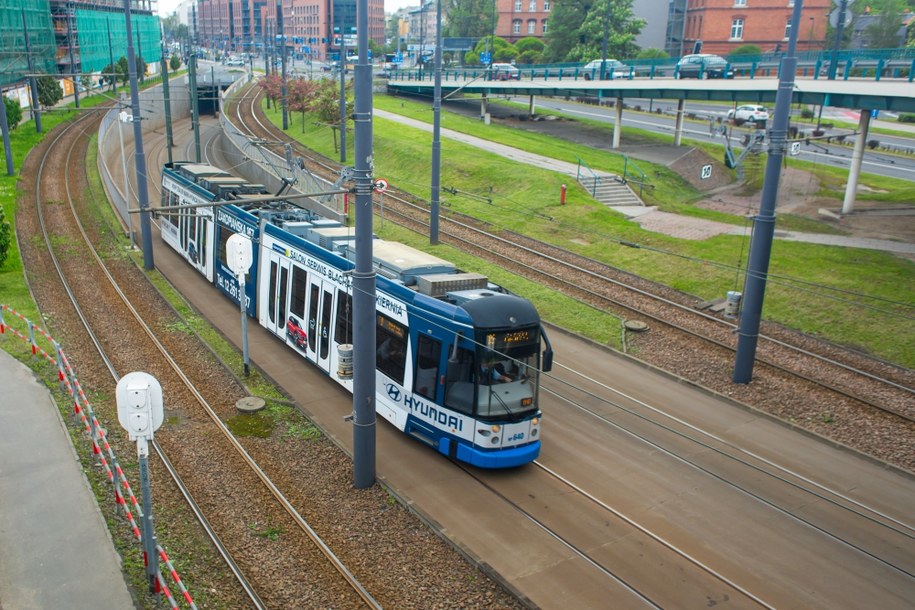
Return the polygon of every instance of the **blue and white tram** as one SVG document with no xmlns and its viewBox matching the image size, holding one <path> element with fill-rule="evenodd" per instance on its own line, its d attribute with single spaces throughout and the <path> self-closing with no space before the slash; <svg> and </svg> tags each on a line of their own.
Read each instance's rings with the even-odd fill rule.
<svg viewBox="0 0 915 610">
<path fill-rule="evenodd" d="M 401 430 L 451 458 L 483 468 L 517 467 L 538 457 L 542 416 L 538 406 L 540 373 L 551 368 L 552 353 L 535 309 L 527 300 L 507 293 L 478 274 L 460 272 L 453 264 L 398 243 L 374 239 L 373 252 L 376 271 L 376 412 Z M 247 185 L 243 192 L 217 191 L 207 165 L 167 164 L 163 174 L 163 207 L 215 202 L 208 214 L 163 213 L 163 217 L 175 220 L 174 232 L 163 232 L 163 239 L 237 304 L 238 286 L 226 262 L 226 240 L 235 232 L 246 234 L 255 242 L 255 261 L 246 284 L 247 312 L 264 327 L 352 392 L 352 379 L 345 364 L 352 342 L 352 289 L 350 271 L 354 270 L 355 232 L 350 228 L 284 202 L 245 203 L 257 185 Z M 203 256 L 216 271 L 196 263 L 189 248 L 194 242 L 198 262 Z M 199 247 L 205 242 L 211 251 L 201 255 Z"/>
</svg>

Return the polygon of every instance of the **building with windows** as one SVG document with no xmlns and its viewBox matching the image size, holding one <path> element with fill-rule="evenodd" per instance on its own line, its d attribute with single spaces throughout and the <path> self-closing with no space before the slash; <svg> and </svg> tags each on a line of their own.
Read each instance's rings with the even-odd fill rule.
<svg viewBox="0 0 915 610">
<path fill-rule="evenodd" d="M 278 16 L 282 15 L 282 28 L 287 53 L 294 56 L 324 60 L 338 57 L 342 43 L 349 49 L 355 49 L 357 44 L 356 19 L 356 0 L 279 0 L 198 0 L 196 14 L 197 41 L 201 46 L 217 50 L 222 53 L 261 52 L 265 45 L 272 45 L 274 41 L 280 41 Z M 384 43 L 384 23 L 383 0 L 369 0 L 369 38 L 380 45 Z"/>
<path fill-rule="evenodd" d="M 556 0 L 496 0 L 496 21 L 495 35 L 513 43 L 525 37 L 543 38 L 548 31 L 548 19 Z"/>
<path fill-rule="evenodd" d="M 800 27 L 797 38 L 799 51 L 823 49 L 832 0 L 805 0 L 802 9 L 801 24 L 792 24 L 794 0 L 671 0 L 669 5 L 668 30 L 666 49 L 670 55 L 675 56 L 693 52 L 698 42 L 702 43 L 701 52 L 726 55 L 737 48 L 746 45 L 757 45 L 764 53 L 785 51 L 792 27 Z"/>
<path fill-rule="evenodd" d="M 126 18 L 123 0 L 0 0 L 0 87 L 24 82 L 29 71 L 25 37 L 27 32 L 33 71 L 55 75 L 85 77 L 95 83 L 102 68 L 126 55 Z M 134 0 L 130 3 L 134 50 L 148 65 L 158 62 L 161 56 L 159 20 L 156 14 L 156 2 L 148 0 Z M 73 93 L 73 84 L 67 78 L 64 83 L 65 94 Z"/>
</svg>

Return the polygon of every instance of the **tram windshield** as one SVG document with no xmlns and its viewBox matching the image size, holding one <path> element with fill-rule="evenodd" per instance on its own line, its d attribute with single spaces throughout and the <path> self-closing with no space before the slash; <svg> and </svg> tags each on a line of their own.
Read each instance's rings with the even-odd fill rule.
<svg viewBox="0 0 915 610">
<path fill-rule="evenodd" d="M 536 412 L 539 383 L 539 353 L 540 339 L 538 326 L 527 329 L 504 332 L 487 332 L 477 337 L 475 350 L 461 349 L 454 355 L 450 364 L 446 392 L 446 406 L 473 415 L 482 420 L 511 420 L 518 419 Z"/>
<path fill-rule="evenodd" d="M 539 386 L 539 348 L 540 344 L 539 327 L 533 327 L 526 329 L 485 333 L 484 346 L 477 349 L 477 360 L 480 366 L 477 415 L 481 418 L 497 417 L 529 413 L 537 408 L 536 399 Z"/>
</svg>

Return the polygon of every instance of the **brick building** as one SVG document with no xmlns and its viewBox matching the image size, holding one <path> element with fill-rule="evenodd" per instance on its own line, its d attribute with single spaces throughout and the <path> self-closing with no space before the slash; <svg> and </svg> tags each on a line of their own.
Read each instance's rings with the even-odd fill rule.
<svg viewBox="0 0 915 610">
<path fill-rule="evenodd" d="M 525 37 L 536 37 L 542 39 L 548 30 L 548 20 L 552 8 L 557 0 L 496 0 L 497 21 L 495 35 L 513 43 Z"/>
<path fill-rule="evenodd" d="M 356 4 L 355 0 L 241 0 L 197 0 L 196 19 L 198 40 L 201 45 L 225 52 L 257 51 L 277 34 L 277 11 L 282 6 L 283 30 L 288 53 L 324 60 L 340 52 L 341 35 L 349 49 L 356 49 Z M 384 23 L 383 0 L 369 0 L 369 38 L 379 44 L 384 44 Z"/>
<path fill-rule="evenodd" d="M 793 26 L 791 22 L 794 5 L 793 0 L 671 0 L 670 7 L 667 52 L 674 56 L 692 52 L 697 41 L 702 41 L 702 52 L 726 55 L 738 47 L 751 44 L 760 47 L 763 52 L 775 52 L 787 50 L 788 37 Z M 831 4 L 831 0 L 805 0 L 802 9 L 801 21 L 797 39 L 797 47 L 799 51 L 823 49 Z"/>
</svg>

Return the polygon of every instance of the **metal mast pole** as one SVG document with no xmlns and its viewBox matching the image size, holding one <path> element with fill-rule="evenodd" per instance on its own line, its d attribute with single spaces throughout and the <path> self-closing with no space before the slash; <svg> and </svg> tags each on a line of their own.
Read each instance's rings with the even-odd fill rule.
<svg viewBox="0 0 915 610">
<path fill-rule="evenodd" d="M 283 8 L 282 0 L 278 0 L 276 5 L 278 14 L 277 19 L 279 35 L 281 45 L 281 68 L 282 72 L 281 77 L 282 119 L 283 131 L 288 130 L 289 125 L 287 99 L 287 72 L 286 49 L 286 39 L 284 33 Z"/>
<path fill-rule="evenodd" d="M 375 411 L 376 341 L 375 304 L 376 299 L 375 274 L 373 263 L 373 181 L 372 68 L 368 60 L 368 0 L 357 0 L 358 62 L 354 70 L 355 92 L 354 128 L 355 134 L 355 202 L 356 258 L 353 276 L 354 340 L 353 353 L 354 359 L 353 408 L 354 486 L 359 489 L 369 488 L 375 483 L 376 415 Z"/>
<path fill-rule="evenodd" d="M 72 5 L 68 3 L 66 6 L 67 14 L 67 29 L 68 51 L 70 63 L 71 81 L 74 88 L 74 102 L 75 108 L 80 109 L 78 88 L 77 75 L 75 70 L 75 66 L 73 50 L 72 9 L 73 11 Z"/>
<path fill-rule="evenodd" d="M 341 9 L 340 24 L 340 57 L 338 62 L 340 70 L 340 94 L 339 103 L 340 125 L 340 142 L 341 146 L 340 155 L 340 163 L 346 163 L 346 110 L 345 87 L 346 54 L 345 43 L 345 36 L 344 32 L 345 26 L 343 11 Z M 360 31 L 357 35 L 361 35 Z"/>
<path fill-rule="evenodd" d="M 441 0 L 438 0 L 436 12 L 436 37 L 434 63 L 434 81 L 433 120 L 432 163 L 430 208 L 430 242 L 433 246 L 438 243 L 439 217 L 440 191 L 441 146 L 440 133 L 441 98 L 442 42 L 442 11 Z"/>
<path fill-rule="evenodd" d="M 174 144 L 173 138 L 170 101 L 168 62 L 166 59 L 166 52 L 164 32 L 160 21 L 161 43 L 161 61 L 162 81 L 164 101 L 165 125 L 166 129 L 168 164 L 173 163 L 172 152 L 172 148 Z"/>
<path fill-rule="evenodd" d="M 111 36 L 110 19 L 106 19 L 108 34 L 109 54 L 110 60 L 110 64 L 112 72 L 109 76 L 110 80 L 110 91 L 113 92 L 116 87 L 116 73 L 113 55 L 113 48 Z"/>
<path fill-rule="evenodd" d="M 753 234 L 745 284 L 745 298 L 740 318 L 738 343 L 733 378 L 734 383 L 747 383 L 751 382 L 769 264 L 775 228 L 775 212 L 781 167 L 787 145 L 786 138 L 797 65 L 796 48 L 798 27 L 791 27 L 787 53 L 781 60 L 773 126 L 769 134 L 770 141 L 759 214 L 754 219 Z M 792 16 L 792 25 L 799 24 L 803 0 L 796 0 Z"/>
<path fill-rule="evenodd" d="M 196 50 L 192 50 L 189 59 L 188 69 L 191 104 L 191 108 L 192 128 L 194 133 L 195 155 L 195 161 L 200 164 L 201 158 L 199 122 L 199 103 L 197 85 L 197 77 L 196 73 L 197 59 Z"/>
<path fill-rule="evenodd" d="M 2 136 L 4 145 L 6 166 L 7 168 L 7 175 L 11 176 L 15 175 L 15 170 L 12 152 L 11 149 L 10 134 L 6 109 L 5 98 L 0 100 L 0 131 L 2 131 Z"/>
<path fill-rule="evenodd" d="M 24 37 L 29 75 L 31 97 L 32 103 L 32 114 L 35 120 L 36 131 L 42 134 L 41 115 L 39 108 L 39 102 L 37 86 L 37 80 L 35 76 L 27 23 L 24 7 L 21 12 L 24 29 Z"/>
<path fill-rule="evenodd" d="M 835 37 L 828 74 L 828 80 L 835 80 L 837 74 L 838 54 L 844 32 L 846 15 L 848 0 L 839 0 L 839 12 L 836 27 Z"/>
</svg>

